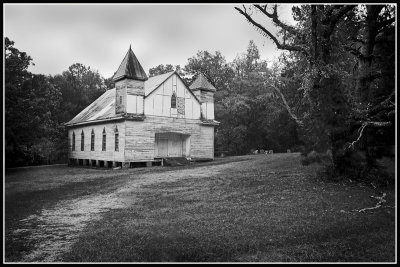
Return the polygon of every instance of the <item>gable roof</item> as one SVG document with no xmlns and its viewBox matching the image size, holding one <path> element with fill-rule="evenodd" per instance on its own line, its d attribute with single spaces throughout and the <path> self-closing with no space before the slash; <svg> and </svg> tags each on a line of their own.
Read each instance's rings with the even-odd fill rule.
<svg viewBox="0 0 400 267">
<path fill-rule="evenodd" d="M 115 101 L 116 89 L 114 88 L 109 90 L 108 90 L 77 115 L 73 119 L 66 123 L 66 125 L 71 125 L 104 120 L 112 119 L 117 118 L 121 118 L 121 115 L 115 113 Z M 156 76 L 151 77 L 146 81 L 144 82 L 145 92 L 145 97 L 149 96 L 152 93 L 161 85 L 171 76 L 177 72 L 174 71 Z M 199 103 L 201 102 L 198 99 L 190 89 L 187 89 Z M 182 80 L 178 74 L 176 75 Z"/>
<path fill-rule="evenodd" d="M 195 80 L 192 83 L 189 87 L 192 90 L 200 90 L 216 91 L 216 89 L 208 80 L 202 73 L 199 73 Z"/>
<path fill-rule="evenodd" d="M 112 78 L 115 82 L 124 78 L 127 78 L 144 81 L 148 79 L 147 75 L 146 74 L 138 60 L 130 47 L 128 51 L 120 65 L 117 71 L 113 76 Z"/>
<path fill-rule="evenodd" d="M 149 80 L 145 82 L 145 97 L 149 96 L 151 94 L 158 89 L 159 86 L 165 82 L 168 78 L 174 74 L 178 75 L 177 76 L 182 82 L 185 86 L 187 88 L 186 84 L 185 83 L 180 76 L 176 71 L 172 71 L 167 73 L 156 76 L 149 78 Z M 188 87 L 188 90 L 195 99 L 200 103 L 199 99 L 196 96 Z"/>
<path fill-rule="evenodd" d="M 104 93 L 92 103 L 78 114 L 73 119 L 66 123 L 66 125 L 70 125 L 79 123 L 112 118 L 117 117 L 115 111 L 115 88 L 108 90 Z"/>
<path fill-rule="evenodd" d="M 176 72 L 174 71 L 172 71 L 167 73 L 151 77 L 146 81 L 144 86 L 145 88 L 145 96 L 149 95 L 150 94 L 156 89 L 166 80 Z"/>
</svg>

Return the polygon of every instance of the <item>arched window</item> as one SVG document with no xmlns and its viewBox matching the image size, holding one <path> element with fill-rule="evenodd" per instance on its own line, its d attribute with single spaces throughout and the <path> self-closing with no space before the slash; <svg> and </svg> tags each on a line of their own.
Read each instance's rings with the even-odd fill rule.
<svg viewBox="0 0 400 267">
<path fill-rule="evenodd" d="M 92 128 L 91 137 L 91 151 L 95 151 L 94 150 L 95 134 L 94 131 Z"/>
<path fill-rule="evenodd" d="M 119 133 L 117 127 L 115 129 L 115 151 L 119 151 Z"/>
<path fill-rule="evenodd" d="M 72 151 L 75 151 L 75 134 L 73 131 L 72 138 Z"/>
<path fill-rule="evenodd" d="M 172 95 L 171 100 L 171 108 L 176 108 L 176 98 L 175 91 Z"/>
<path fill-rule="evenodd" d="M 102 151 L 106 151 L 106 132 L 104 127 L 102 137 Z"/>
<path fill-rule="evenodd" d="M 84 151 L 84 133 L 82 129 L 81 138 L 81 151 Z"/>
</svg>

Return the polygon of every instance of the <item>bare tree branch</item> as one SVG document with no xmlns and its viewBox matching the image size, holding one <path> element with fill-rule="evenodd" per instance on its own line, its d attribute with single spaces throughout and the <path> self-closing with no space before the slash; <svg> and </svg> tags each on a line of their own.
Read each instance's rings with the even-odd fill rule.
<svg viewBox="0 0 400 267">
<path fill-rule="evenodd" d="M 279 88 L 272 84 L 266 82 L 265 85 L 269 86 L 275 90 L 280 96 L 283 102 L 284 106 L 288 112 L 292 119 L 294 119 L 296 123 L 300 126 L 304 125 L 303 124 L 303 121 L 300 119 L 293 113 L 291 108 L 287 102 L 285 97 Z"/>
<path fill-rule="evenodd" d="M 260 5 L 254 5 L 255 7 L 268 17 L 272 19 L 275 24 L 283 29 L 296 36 L 301 40 L 305 39 L 304 38 L 304 35 L 293 27 L 284 23 L 278 18 L 277 9 L 277 5 L 274 5 L 273 12 L 274 13 L 269 13 L 266 9 L 267 5 L 262 6 Z"/>
<path fill-rule="evenodd" d="M 327 29 L 325 30 L 325 34 L 326 36 L 330 36 L 339 20 L 346 14 L 354 8 L 357 6 L 355 5 L 346 5 L 342 6 L 338 5 L 339 6 L 334 6 L 333 11 L 332 9 L 332 13 L 333 15 L 326 17 L 329 18 L 329 22 L 327 24 Z M 333 13 L 337 10 L 336 14 Z"/>
<path fill-rule="evenodd" d="M 346 150 L 351 149 L 353 149 L 356 143 L 362 138 L 364 130 L 366 127 L 379 128 L 389 127 L 393 125 L 392 124 L 391 122 L 384 122 L 370 121 L 366 121 L 368 122 L 363 122 L 361 126 L 358 131 L 360 132 L 358 138 L 354 141 L 348 144 Z"/>
<path fill-rule="evenodd" d="M 273 40 L 276 45 L 278 49 L 284 50 L 295 51 L 301 52 L 308 56 L 308 53 L 303 47 L 290 45 L 285 44 L 281 44 L 277 38 L 272 34 L 264 27 L 260 24 L 253 20 L 253 19 L 246 11 L 245 7 L 243 5 L 244 11 L 237 7 L 234 8 L 239 11 L 239 13 L 243 15 L 251 24 L 255 26 L 266 36 L 267 36 Z"/>
<path fill-rule="evenodd" d="M 351 149 L 354 148 L 355 145 L 361 138 L 364 130 L 367 125 L 365 124 L 363 124 L 359 130 L 360 133 L 357 139 L 349 144 L 347 148 L 347 149 Z"/>
<path fill-rule="evenodd" d="M 368 110 L 368 116 L 372 116 L 377 113 L 383 110 L 389 110 L 394 111 L 395 109 L 395 103 L 394 103 L 391 101 L 392 99 L 395 95 L 395 90 L 393 90 L 393 91 L 391 94 L 378 104 L 373 107 L 373 108 Z"/>
</svg>

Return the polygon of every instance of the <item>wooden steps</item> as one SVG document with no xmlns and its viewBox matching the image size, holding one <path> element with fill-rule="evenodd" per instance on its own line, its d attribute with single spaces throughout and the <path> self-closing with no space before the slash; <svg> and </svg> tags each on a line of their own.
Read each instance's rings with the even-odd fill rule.
<svg viewBox="0 0 400 267">
<path fill-rule="evenodd" d="M 191 162 L 184 157 L 169 157 L 167 158 L 163 158 L 163 162 L 164 166 L 180 166 L 189 165 L 190 163 Z"/>
</svg>

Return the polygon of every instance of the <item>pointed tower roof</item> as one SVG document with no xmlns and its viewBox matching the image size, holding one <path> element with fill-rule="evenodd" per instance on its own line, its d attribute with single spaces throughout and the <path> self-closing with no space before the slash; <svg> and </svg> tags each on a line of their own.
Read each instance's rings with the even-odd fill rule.
<svg viewBox="0 0 400 267">
<path fill-rule="evenodd" d="M 115 81 L 122 80 L 120 79 L 128 78 L 136 80 L 140 80 L 144 81 L 148 79 L 147 75 L 146 74 L 138 60 L 132 50 L 130 45 L 130 47 L 128 51 L 120 65 L 116 73 L 114 74 L 113 79 Z"/>
<path fill-rule="evenodd" d="M 211 91 L 216 91 L 216 89 L 208 80 L 202 73 L 199 73 L 195 80 L 192 83 L 189 87 L 192 90 L 199 90 L 199 89 Z"/>
</svg>

